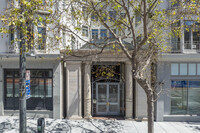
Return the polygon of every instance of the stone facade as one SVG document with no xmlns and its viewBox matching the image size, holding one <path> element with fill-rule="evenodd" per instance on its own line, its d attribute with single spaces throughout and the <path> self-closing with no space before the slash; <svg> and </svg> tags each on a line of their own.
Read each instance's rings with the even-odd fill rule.
<svg viewBox="0 0 200 133">
<path fill-rule="evenodd" d="M 97 116 L 93 114 L 94 110 L 94 108 L 93 103 L 98 101 L 98 98 L 94 99 L 93 98 L 93 92 L 92 85 L 94 81 L 92 81 L 92 75 L 91 73 L 93 64 L 100 64 L 102 65 L 111 63 L 119 63 L 124 64 L 122 68 L 121 68 L 124 73 L 120 73 L 120 75 L 124 75 L 123 81 L 120 86 L 120 87 L 124 88 L 124 99 L 118 99 L 122 101 L 118 104 L 123 104 L 124 108 L 125 109 L 120 109 L 122 113 L 120 113 L 120 116 L 122 116 L 127 119 L 132 119 L 136 117 L 141 118 L 139 117 L 145 118 L 147 117 L 147 113 L 145 97 L 146 97 L 144 91 L 140 88 L 136 88 L 139 86 L 133 86 L 133 82 L 131 70 L 132 70 L 132 66 L 130 61 L 123 55 L 120 55 L 117 57 L 112 54 L 108 53 L 104 53 L 104 54 L 98 56 L 98 58 L 92 58 L 94 57 L 86 58 L 78 58 L 74 57 L 68 58 L 64 58 L 66 65 L 66 78 L 66 91 L 67 89 L 66 96 L 66 106 L 67 118 L 90 118 L 93 116 Z M 122 92 L 120 92 L 120 95 L 123 95 Z M 103 83 L 107 83 L 106 80 L 105 82 L 101 82 Z M 135 112 L 137 114 L 134 116 Z M 133 93 L 135 92 L 136 94 Z"/>
</svg>

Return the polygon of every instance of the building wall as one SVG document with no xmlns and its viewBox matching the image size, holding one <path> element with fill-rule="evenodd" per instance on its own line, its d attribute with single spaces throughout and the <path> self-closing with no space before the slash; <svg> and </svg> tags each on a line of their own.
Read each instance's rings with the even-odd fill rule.
<svg viewBox="0 0 200 133">
<path fill-rule="evenodd" d="M 1 46 L 0 51 L 0 53 L 3 53 L 8 52 L 9 45 L 8 47 L 9 41 L 9 36 L 6 35 L 8 34 L 4 34 L 0 33 L 0 35 L 3 35 L 4 37 L 0 39 L 1 41 L 0 48 Z M 4 12 L 4 10 L 7 6 L 7 2 L 6 1 L 8 0 L 1 0 L 0 8 L 0 12 Z M 2 26 L 2 22 L 0 22 L 0 26 Z"/>
<path fill-rule="evenodd" d="M 45 59 L 35 59 L 35 57 L 31 58 L 28 58 L 27 61 L 27 69 L 52 69 L 53 71 L 53 113 L 52 110 L 49 116 L 49 117 L 58 118 L 62 118 L 62 110 L 63 112 L 62 103 L 62 87 L 61 80 L 62 76 L 61 71 L 61 65 L 60 60 L 56 60 L 56 58 Z M 9 57 L 4 57 L 0 58 L 0 115 L 4 115 L 5 111 L 4 110 L 4 69 L 19 69 L 19 61 L 17 57 L 13 58 Z"/>
<path fill-rule="evenodd" d="M 171 87 L 169 86 L 171 86 L 170 77 L 170 63 L 166 62 L 160 62 L 157 67 L 158 68 L 157 70 L 158 76 L 157 78 L 158 82 L 162 82 L 162 86 L 161 84 L 162 89 L 164 89 L 163 91 L 167 93 L 163 94 L 165 93 L 161 93 L 158 97 L 159 97 L 157 101 L 156 116 L 157 121 L 163 121 L 163 116 L 166 114 L 170 114 L 170 91 Z"/>
<path fill-rule="evenodd" d="M 159 121 L 200 121 L 200 117 L 196 115 L 175 115 L 171 115 L 171 80 L 196 80 L 200 81 L 200 77 L 198 75 L 196 76 L 188 76 L 190 75 L 183 76 L 179 75 L 177 76 L 171 76 L 171 63 L 200 63 L 199 56 L 200 58 L 200 55 L 196 54 L 176 54 L 178 55 L 173 54 L 171 55 L 164 55 L 162 59 L 160 59 L 160 61 L 157 66 L 158 70 L 157 68 L 158 83 L 160 83 L 160 88 L 157 89 L 163 89 L 158 98 L 156 108 L 156 120 Z"/>
<path fill-rule="evenodd" d="M 140 119 L 142 118 L 146 118 L 147 116 L 147 100 L 146 95 L 142 87 L 137 83 L 136 84 L 136 89 L 135 87 L 136 91 L 134 92 L 136 92 L 135 96 L 136 100 L 135 103 L 136 101 L 136 110 L 135 108 L 136 114 L 136 118 Z"/>
</svg>

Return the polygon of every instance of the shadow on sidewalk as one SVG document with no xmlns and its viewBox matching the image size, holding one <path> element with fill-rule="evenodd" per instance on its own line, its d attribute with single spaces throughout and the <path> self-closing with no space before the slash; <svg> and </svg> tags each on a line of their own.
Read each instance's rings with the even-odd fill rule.
<svg viewBox="0 0 200 133">
<path fill-rule="evenodd" d="M 200 122 L 187 122 L 188 125 L 185 127 L 188 127 L 195 131 L 196 131 L 200 132 Z"/>
</svg>

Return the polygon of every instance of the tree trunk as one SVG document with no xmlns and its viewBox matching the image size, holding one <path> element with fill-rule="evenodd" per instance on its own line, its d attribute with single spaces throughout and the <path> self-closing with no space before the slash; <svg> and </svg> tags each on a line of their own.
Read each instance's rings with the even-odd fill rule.
<svg viewBox="0 0 200 133">
<path fill-rule="evenodd" d="M 148 115 L 148 133 L 154 133 L 154 108 L 153 95 L 148 95 L 147 105 L 148 105 L 147 111 Z"/>
</svg>

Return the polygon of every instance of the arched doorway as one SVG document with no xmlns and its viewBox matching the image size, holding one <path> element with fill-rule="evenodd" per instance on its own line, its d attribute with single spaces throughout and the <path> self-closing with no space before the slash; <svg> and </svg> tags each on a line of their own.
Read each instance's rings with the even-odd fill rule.
<svg viewBox="0 0 200 133">
<path fill-rule="evenodd" d="M 92 115 L 95 116 L 124 116 L 124 80 L 123 82 L 124 74 L 124 64 L 122 63 L 107 63 L 103 62 L 105 63 L 94 63 L 92 66 L 92 70 L 91 74 L 92 80 Z"/>
</svg>

